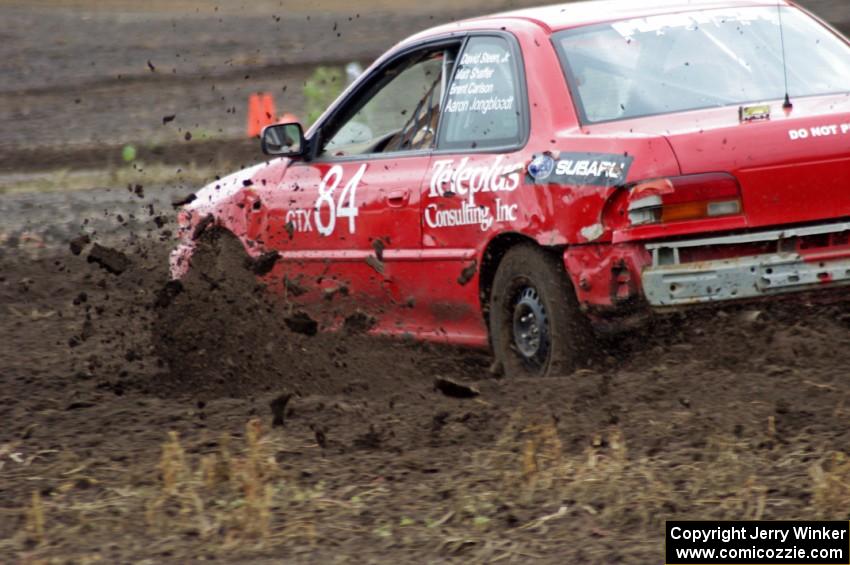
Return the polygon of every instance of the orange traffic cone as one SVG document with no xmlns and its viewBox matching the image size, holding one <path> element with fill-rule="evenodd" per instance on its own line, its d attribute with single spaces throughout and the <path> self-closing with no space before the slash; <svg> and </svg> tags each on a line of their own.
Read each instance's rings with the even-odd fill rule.
<svg viewBox="0 0 850 565">
<path fill-rule="evenodd" d="M 276 115 L 275 107 L 273 98 L 270 93 L 256 93 L 249 96 L 248 107 L 247 130 L 248 137 L 255 137 L 259 136 L 263 128 L 273 123 Z"/>
</svg>

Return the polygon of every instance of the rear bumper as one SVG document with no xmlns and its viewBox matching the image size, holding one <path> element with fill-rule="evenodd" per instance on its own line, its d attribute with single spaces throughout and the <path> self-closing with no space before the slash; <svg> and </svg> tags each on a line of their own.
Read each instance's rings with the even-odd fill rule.
<svg viewBox="0 0 850 565">
<path fill-rule="evenodd" d="M 817 289 L 825 287 L 850 284 L 850 259 L 811 264 L 797 254 L 775 254 L 680 265 L 647 269 L 643 276 L 643 285 L 648 303 L 654 307 L 671 307 L 720 301 L 757 298 L 776 294 Z"/>
<path fill-rule="evenodd" d="M 643 269 L 641 279 L 645 299 L 653 308 L 665 308 L 734 300 L 759 298 L 786 293 L 806 291 L 850 284 L 850 246 L 845 244 L 803 249 L 796 245 L 800 238 L 845 235 L 850 231 L 850 222 L 784 230 L 647 245 L 646 249 L 651 255 L 651 264 Z M 763 254 L 697 262 L 680 262 L 680 256 L 685 249 L 738 245 L 776 242 L 776 252 Z"/>
</svg>

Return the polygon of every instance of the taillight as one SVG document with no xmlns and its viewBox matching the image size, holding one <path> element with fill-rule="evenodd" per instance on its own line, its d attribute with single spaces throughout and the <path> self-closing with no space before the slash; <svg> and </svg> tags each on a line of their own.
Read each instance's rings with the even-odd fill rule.
<svg viewBox="0 0 850 565">
<path fill-rule="evenodd" d="M 740 188 L 735 177 L 725 173 L 710 173 L 657 179 L 641 182 L 632 187 L 629 195 L 628 215 L 633 226 L 720 217 L 742 214 L 742 208 Z"/>
</svg>

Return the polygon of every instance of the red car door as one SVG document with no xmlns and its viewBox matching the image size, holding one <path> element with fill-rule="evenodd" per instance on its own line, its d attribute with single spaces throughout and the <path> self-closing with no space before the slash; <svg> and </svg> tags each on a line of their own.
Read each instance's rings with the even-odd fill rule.
<svg viewBox="0 0 850 565">
<path fill-rule="evenodd" d="M 285 275 L 285 293 L 315 317 L 332 326 L 357 312 L 379 319 L 404 299 L 400 257 L 415 255 L 419 248 L 420 230 L 418 220 L 418 188 L 427 163 L 427 156 L 419 155 L 383 162 L 379 159 L 361 159 L 336 162 L 323 160 L 290 165 L 278 190 L 285 203 L 268 212 L 268 231 L 272 245 L 280 251 Z"/>
<path fill-rule="evenodd" d="M 469 36 L 451 81 L 441 121 L 437 147 L 422 187 L 423 254 L 431 259 L 429 290 L 431 309 L 427 314 L 429 322 L 451 337 L 453 342 L 487 345 L 488 334 L 481 308 L 479 273 L 481 251 L 491 239 L 500 233 L 515 230 L 534 222 L 535 210 L 520 204 L 524 180 L 524 147 L 529 131 L 528 115 L 520 50 L 516 41 L 509 33 L 483 32 Z"/>
<path fill-rule="evenodd" d="M 258 205 L 265 245 L 281 253 L 283 292 L 326 326 L 337 326 L 358 312 L 358 323 L 375 324 L 382 333 L 420 332 L 414 311 L 418 300 L 424 298 L 422 281 L 420 187 L 429 163 L 448 71 L 455 60 L 459 39 L 409 50 L 380 65 L 315 128 L 310 142 L 319 144 L 315 159 L 291 162 L 280 182 L 261 191 L 263 202 Z"/>
</svg>

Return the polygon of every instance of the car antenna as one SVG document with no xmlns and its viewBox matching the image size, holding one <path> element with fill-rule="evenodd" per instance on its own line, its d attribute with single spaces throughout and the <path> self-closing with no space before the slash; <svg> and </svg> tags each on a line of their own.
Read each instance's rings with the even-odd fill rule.
<svg viewBox="0 0 850 565">
<path fill-rule="evenodd" d="M 788 67 L 785 47 L 784 32 L 782 13 L 782 5 L 781 0 L 777 0 L 777 9 L 779 26 L 781 43 L 781 53 L 784 77 L 785 97 L 783 105 L 783 109 L 787 111 L 793 108 L 793 105 L 790 98 L 789 82 L 788 77 Z"/>
</svg>

